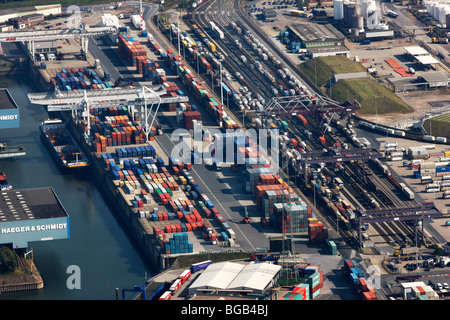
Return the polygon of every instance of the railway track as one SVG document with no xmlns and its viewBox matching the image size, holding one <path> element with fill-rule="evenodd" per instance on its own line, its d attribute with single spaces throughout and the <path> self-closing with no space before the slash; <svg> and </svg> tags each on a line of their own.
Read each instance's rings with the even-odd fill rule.
<svg viewBox="0 0 450 320">
<path fill-rule="evenodd" d="M 183 19 L 190 28 L 195 23 L 217 44 L 215 56 L 221 58 L 223 68 L 234 74 L 242 73 L 243 82 L 252 92 L 269 100 L 273 95 L 266 89 L 273 84 L 254 67 L 256 63 L 261 61 L 254 58 L 256 52 L 242 37 L 247 29 L 253 33 L 278 57 L 279 51 L 266 37 L 252 21 L 245 19 L 239 4 L 240 0 L 228 0 L 219 6 L 217 2 L 213 1 L 203 3 L 197 9 L 193 11 L 191 17 Z M 357 207 L 361 206 L 367 209 L 373 209 L 372 204 L 368 200 L 366 194 L 379 203 L 381 208 L 387 208 L 404 207 L 407 203 L 399 199 L 398 191 L 383 180 L 375 177 L 381 186 L 379 190 L 370 187 L 368 181 L 356 178 L 361 170 L 373 173 L 372 169 L 367 167 L 360 169 L 344 164 L 345 171 L 342 175 L 350 189 L 345 191 L 348 199 Z M 310 120 L 305 127 L 294 117 L 282 117 L 289 125 L 289 134 L 301 141 L 307 141 L 310 148 L 319 150 L 325 148 L 334 147 L 336 142 L 341 144 L 346 143 L 356 148 L 352 139 L 332 126 L 330 134 L 324 133 L 316 126 L 312 125 Z M 382 223 L 373 224 L 375 229 L 384 236 L 388 242 L 406 243 L 414 230 L 402 222 Z M 283 79 L 277 76 L 274 64 L 261 62 L 276 78 L 276 84 L 283 86 Z M 224 36 L 222 40 L 210 30 L 210 21 L 214 21 L 222 29 Z M 316 137 L 323 135 L 327 141 L 324 146 L 315 139 L 309 139 L 305 134 L 305 129 L 310 131 Z M 243 30 L 242 35 L 238 34 L 230 26 L 232 22 L 237 23 Z M 288 61 L 282 61 L 293 71 L 302 78 L 293 64 Z M 314 85 L 303 79 L 308 84 L 308 88 L 315 92 Z M 237 41 L 243 45 L 240 50 L 236 45 Z M 242 55 L 248 60 L 245 64 L 242 60 Z M 331 223 L 337 222 L 333 219 L 329 219 Z M 224 11 L 229 13 L 224 15 Z"/>
</svg>

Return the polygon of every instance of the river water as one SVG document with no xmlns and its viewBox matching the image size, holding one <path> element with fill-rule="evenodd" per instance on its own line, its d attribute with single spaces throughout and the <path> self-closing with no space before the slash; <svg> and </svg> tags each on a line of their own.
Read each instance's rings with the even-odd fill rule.
<svg viewBox="0 0 450 320">
<path fill-rule="evenodd" d="M 122 288 L 131 288 L 135 285 L 142 285 L 145 281 L 145 276 L 151 276 L 152 270 L 145 262 L 141 252 L 114 215 L 110 207 L 103 197 L 95 182 L 88 172 L 84 174 L 63 174 L 40 139 L 39 132 L 39 124 L 50 117 L 44 107 L 31 105 L 26 95 L 33 90 L 28 79 L 20 78 L 16 79 L 0 78 L 0 88 L 8 88 L 20 109 L 20 128 L 0 130 L 0 142 L 5 142 L 11 145 L 20 145 L 26 148 L 27 156 L 14 159 L 0 160 L 0 170 L 5 171 L 8 181 L 16 189 L 52 187 L 66 210 L 70 218 L 70 239 L 28 243 L 30 248 L 34 250 L 34 261 L 44 281 L 44 289 L 38 291 L 1 294 L 0 299 L 21 300 L 19 299 L 48 300 L 111 300 L 116 298 L 116 288 L 119 288 L 119 300 Z M 68 289 L 67 280 L 73 274 L 69 266 L 79 266 L 81 289 Z M 132 293 L 127 293 L 125 298 L 130 298 Z"/>
</svg>

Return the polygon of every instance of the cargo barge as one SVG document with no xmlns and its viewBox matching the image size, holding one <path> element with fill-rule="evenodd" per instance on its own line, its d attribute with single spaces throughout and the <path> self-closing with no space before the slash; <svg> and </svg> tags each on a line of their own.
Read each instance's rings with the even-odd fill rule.
<svg viewBox="0 0 450 320">
<path fill-rule="evenodd" d="M 10 190 L 12 189 L 12 185 L 10 185 L 6 178 L 6 174 L 2 171 L 0 173 L 0 189 L 1 191 Z"/>
<path fill-rule="evenodd" d="M 69 132 L 66 127 L 66 125 L 61 119 L 50 119 L 41 123 L 40 127 L 41 137 L 60 167 L 64 169 L 84 168 L 89 166 L 89 161 Z"/>
<path fill-rule="evenodd" d="M 13 158 L 14 158 L 27 155 L 26 154 L 26 152 L 24 148 L 20 146 L 6 146 L 8 145 L 4 143 L 0 143 L 0 159 Z"/>
</svg>

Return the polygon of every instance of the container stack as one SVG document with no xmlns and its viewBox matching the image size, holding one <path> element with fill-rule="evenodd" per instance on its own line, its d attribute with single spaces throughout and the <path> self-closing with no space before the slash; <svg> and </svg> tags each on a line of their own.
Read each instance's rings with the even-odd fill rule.
<svg viewBox="0 0 450 320">
<path fill-rule="evenodd" d="M 188 129 L 193 129 L 193 120 L 196 120 L 201 121 L 201 115 L 199 111 L 187 111 L 183 113 L 183 122 L 185 129 L 190 130 Z"/>
<path fill-rule="evenodd" d="M 171 254 L 192 253 L 193 251 L 193 243 L 190 241 L 188 241 L 188 237 L 187 233 L 175 233 L 172 238 L 165 242 L 165 250 L 166 254 Z"/>
<path fill-rule="evenodd" d="M 337 247 L 335 242 L 331 240 L 327 239 L 325 240 L 327 245 L 327 246 L 329 249 L 331 254 L 333 255 L 337 255 Z"/>
<path fill-rule="evenodd" d="M 439 300 L 439 295 L 434 291 L 432 287 L 422 282 L 416 282 L 417 285 L 412 286 L 410 292 L 406 293 L 406 299 L 409 300 Z"/>
<path fill-rule="evenodd" d="M 96 72 L 85 67 L 86 68 L 67 68 L 61 69 L 61 71 L 56 73 L 55 77 L 50 78 L 50 81 L 53 86 L 61 91 L 76 92 L 89 89 L 107 89 L 111 88 L 111 84 L 109 83 L 109 79 L 104 79 L 104 81 L 98 76 Z"/>
<path fill-rule="evenodd" d="M 95 141 L 100 143 L 104 142 L 108 146 L 117 146 L 135 144 L 143 144 L 145 141 L 144 133 L 141 127 L 137 121 L 131 121 L 129 115 L 127 107 L 110 107 L 108 108 L 104 108 L 100 110 L 97 109 L 91 110 L 91 134 L 93 134 Z M 101 149 L 101 153 L 105 151 L 105 149 Z"/>
<path fill-rule="evenodd" d="M 315 265 L 310 265 L 307 263 L 301 263 L 293 267 L 299 272 L 299 276 L 306 278 L 305 283 L 300 284 L 294 287 L 289 293 L 284 296 L 281 300 L 312 300 L 316 298 L 320 293 L 320 289 L 323 288 L 323 272 L 319 271 L 319 267 Z"/>
<path fill-rule="evenodd" d="M 354 289 L 357 296 L 364 300 L 377 300 L 376 292 L 367 282 L 362 271 L 355 260 L 345 259 L 344 261 L 344 265 L 341 269 L 342 275 L 350 281 Z"/>
<path fill-rule="evenodd" d="M 296 233 L 301 232 L 305 232 L 309 229 L 307 228 L 308 220 L 308 208 L 305 203 L 301 202 L 292 202 L 288 203 L 284 203 L 283 208 L 284 212 L 284 216 L 288 219 L 284 225 L 286 229 L 285 232 Z"/>
<path fill-rule="evenodd" d="M 262 182 L 260 179 L 260 175 L 275 175 L 275 169 L 269 165 L 253 165 L 247 167 L 243 170 L 242 175 L 243 186 L 246 193 L 250 193 L 254 191 L 256 185 L 261 184 L 265 185 L 269 184 L 266 178 Z M 276 183 L 269 183 L 274 184 Z"/>
<path fill-rule="evenodd" d="M 118 40 L 118 50 L 119 54 L 122 59 L 126 60 L 135 67 L 137 66 L 138 57 L 146 56 L 147 54 L 145 48 L 132 36 L 128 34 L 123 35 L 119 35 Z"/>
<path fill-rule="evenodd" d="M 276 207 L 275 208 L 275 204 L 282 204 L 287 202 L 290 201 L 290 193 L 286 190 L 267 190 L 263 195 L 261 201 L 261 208 L 262 216 L 268 218 L 273 214 L 278 213 L 278 211 Z"/>
<path fill-rule="evenodd" d="M 320 222 L 315 218 L 308 218 L 308 235 L 310 243 L 315 244 L 319 244 L 328 239 L 328 231 L 326 227 L 325 228 L 321 222 Z"/>
<path fill-rule="evenodd" d="M 262 208 L 262 200 L 267 191 L 273 191 L 277 190 L 278 191 L 282 190 L 286 190 L 288 194 L 294 193 L 292 188 L 288 186 L 284 181 L 282 184 L 272 185 L 257 185 L 255 188 L 255 192 L 257 207 L 260 212 Z M 282 196 L 281 193 L 280 196 Z"/>
<path fill-rule="evenodd" d="M 323 272 L 321 271 L 317 271 L 310 275 L 307 279 L 307 284 L 309 285 L 310 299 L 312 300 L 316 298 L 320 293 L 320 290 L 323 286 Z"/>
</svg>

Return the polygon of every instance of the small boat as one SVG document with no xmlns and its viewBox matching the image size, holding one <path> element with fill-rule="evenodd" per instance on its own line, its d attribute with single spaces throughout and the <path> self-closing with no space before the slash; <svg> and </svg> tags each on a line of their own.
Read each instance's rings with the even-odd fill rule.
<svg viewBox="0 0 450 320">
<path fill-rule="evenodd" d="M 76 168 L 88 167 L 90 164 L 88 159 L 74 139 L 71 135 L 63 121 L 59 119 L 50 119 L 41 123 L 40 128 L 42 139 L 47 146 L 59 165 L 63 168 L 71 169 Z"/>
<path fill-rule="evenodd" d="M 5 143 L 0 143 L 0 159 L 13 158 L 23 156 L 27 155 L 26 154 L 26 152 L 24 148 L 19 146 L 9 146 Z"/>
</svg>

